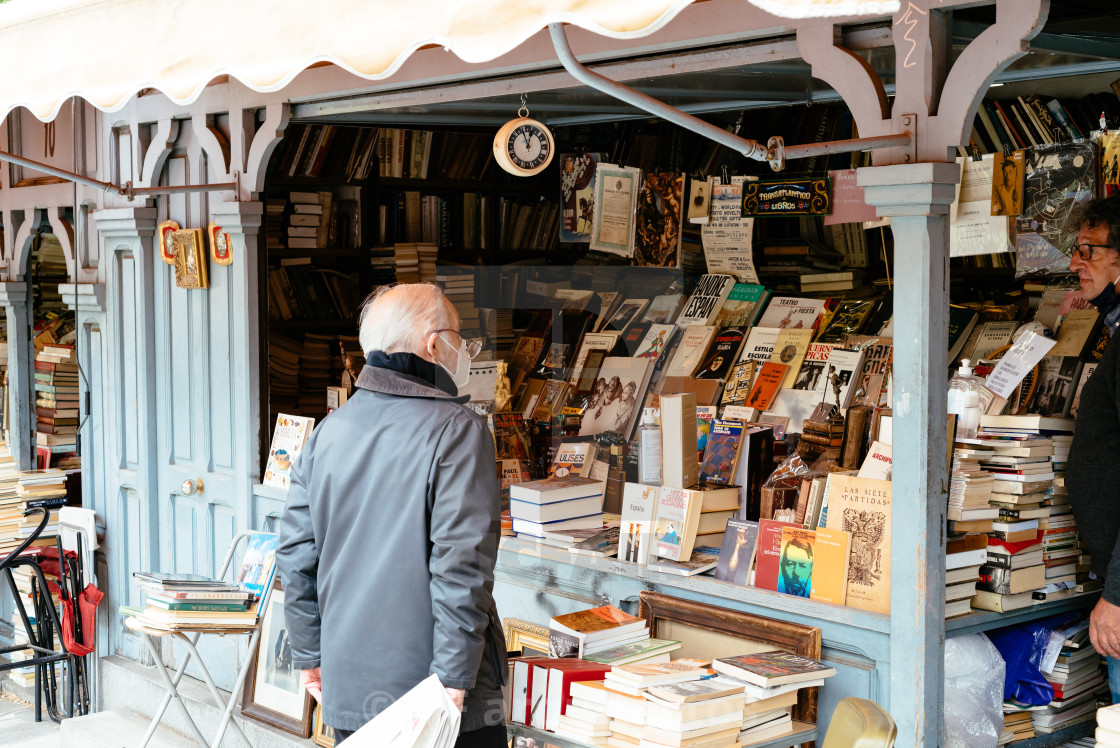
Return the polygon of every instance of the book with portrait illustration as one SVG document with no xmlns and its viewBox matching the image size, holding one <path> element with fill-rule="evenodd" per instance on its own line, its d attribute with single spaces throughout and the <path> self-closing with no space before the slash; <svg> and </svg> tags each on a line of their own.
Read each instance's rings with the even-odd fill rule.
<svg viewBox="0 0 1120 748">
<path fill-rule="evenodd" d="M 779 581 L 779 563 L 781 555 L 783 530 L 787 528 L 801 528 L 799 524 L 767 519 L 758 521 L 758 537 L 755 555 L 753 586 L 763 590 L 778 591 Z"/>
<path fill-rule="evenodd" d="M 700 482 L 727 485 L 735 473 L 744 427 L 743 422 L 715 419 L 710 428 L 700 470 Z"/>
<path fill-rule="evenodd" d="M 691 555 L 695 541 L 703 500 L 703 492 L 663 486 L 660 491 L 654 527 L 655 546 L 653 551 L 656 556 L 674 561 L 687 560 Z"/>
<path fill-rule="evenodd" d="M 653 556 L 655 541 L 653 534 L 659 503 L 660 488 L 636 483 L 625 483 L 623 491 L 618 556 L 620 560 L 643 564 L 647 563 Z"/>
<path fill-rule="evenodd" d="M 759 522 L 731 518 L 727 522 L 715 575 L 717 579 L 743 586 L 747 585 L 758 538 Z"/>
<path fill-rule="evenodd" d="M 782 533 L 783 556 L 779 560 L 779 591 L 788 592 L 782 588 L 783 569 L 781 565 L 786 556 L 785 552 L 790 542 L 796 542 L 809 549 L 809 563 L 812 568 L 809 584 L 809 599 L 843 605 L 846 597 L 847 575 L 851 536 L 846 531 L 821 528 L 812 530 L 795 527 L 785 527 Z"/>
<path fill-rule="evenodd" d="M 713 379 L 723 381 L 728 377 L 732 367 L 738 360 L 739 353 L 745 337 L 745 329 L 736 327 L 726 327 L 718 330 L 704 355 L 698 368 L 693 376 L 697 379 Z"/>
<path fill-rule="evenodd" d="M 277 420 L 262 483 L 287 490 L 290 484 L 290 475 L 293 464 L 303 449 L 313 430 L 315 419 L 310 417 L 294 416 L 281 413 L 277 415 Z"/>
</svg>

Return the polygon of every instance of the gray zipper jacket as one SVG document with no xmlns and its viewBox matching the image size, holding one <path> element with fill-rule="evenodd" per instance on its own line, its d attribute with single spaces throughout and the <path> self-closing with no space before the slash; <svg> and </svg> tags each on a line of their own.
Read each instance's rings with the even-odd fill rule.
<svg viewBox="0 0 1120 748">
<path fill-rule="evenodd" d="M 507 667 L 505 642 L 492 594 L 493 574 L 500 532 L 499 498 L 493 441 L 485 420 L 460 404 L 466 399 L 453 397 L 416 376 L 366 365 L 348 402 L 318 425 L 292 469 L 288 502 L 280 523 L 278 564 L 285 594 L 285 614 L 296 669 L 321 668 L 324 723 L 336 728 L 354 731 L 430 674 L 437 674 L 445 686 L 467 690 L 460 732 L 503 723 L 501 687 Z"/>
</svg>

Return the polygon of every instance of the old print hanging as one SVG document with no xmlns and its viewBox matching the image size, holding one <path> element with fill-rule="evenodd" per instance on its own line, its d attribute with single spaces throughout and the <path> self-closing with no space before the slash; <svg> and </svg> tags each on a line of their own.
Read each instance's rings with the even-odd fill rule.
<svg viewBox="0 0 1120 748">
<path fill-rule="evenodd" d="M 1089 142 L 1055 144 L 1030 148 L 1025 151 L 1026 170 L 1023 213 L 1017 220 L 1016 255 L 1016 277 L 1034 273 L 1062 272 L 1068 269 L 1071 248 L 1076 239 L 1077 227 L 1072 225 L 1076 206 L 1093 198 L 1097 169 L 1094 144 Z"/>
<path fill-rule="evenodd" d="M 175 263 L 173 246 L 170 233 L 181 230 L 179 225 L 176 221 L 168 220 L 160 223 L 157 227 L 157 237 L 159 245 L 159 253 L 162 260 L 169 265 Z"/>
<path fill-rule="evenodd" d="M 187 289 L 201 289 L 208 288 L 207 259 L 203 244 L 203 231 L 199 229 L 186 229 L 171 232 L 168 234 L 173 253 L 177 287 Z"/>
<path fill-rule="evenodd" d="M 211 222 L 207 230 L 207 236 L 209 240 L 210 257 L 216 264 L 225 266 L 229 265 L 233 262 L 231 241 L 228 233 L 224 233 L 221 227 L 214 222 Z"/>
<path fill-rule="evenodd" d="M 633 264 L 640 266 L 665 267 L 680 267 L 681 227 L 683 199 L 684 173 L 644 173 L 638 197 L 636 214 Z"/>
<path fill-rule="evenodd" d="M 797 215 L 827 215 L 831 212 L 830 181 L 828 177 L 797 180 L 762 180 L 746 182 L 743 189 L 742 216 Z"/>
</svg>

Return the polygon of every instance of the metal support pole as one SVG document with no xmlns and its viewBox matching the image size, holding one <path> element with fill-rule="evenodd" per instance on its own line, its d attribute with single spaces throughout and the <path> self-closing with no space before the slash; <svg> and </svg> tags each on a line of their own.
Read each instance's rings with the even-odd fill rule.
<svg viewBox="0 0 1120 748">
<path fill-rule="evenodd" d="M 563 23 L 551 23 L 549 29 L 558 59 L 566 70 L 579 81 L 612 97 L 697 133 L 754 160 L 768 162 L 773 171 L 782 171 L 786 159 L 803 158 L 838 153 L 896 147 L 907 147 L 913 142 L 910 132 L 880 136 L 785 147 L 782 138 L 776 136 L 770 138 L 766 146 L 754 140 L 743 138 L 588 69 L 577 60 L 569 45 Z"/>
<path fill-rule="evenodd" d="M 133 187 L 130 181 L 122 186 L 98 180 L 73 172 L 19 156 L 0 150 L 0 161 L 12 163 L 83 185 L 114 193 L 132 200 L 136 195 L 169 194 L 220 191 L 233 191 L 237 195 L 239 188 L 239 175 L 235 173 L 235 180 L 231 182 L 176 186 Z"/>
</svg>

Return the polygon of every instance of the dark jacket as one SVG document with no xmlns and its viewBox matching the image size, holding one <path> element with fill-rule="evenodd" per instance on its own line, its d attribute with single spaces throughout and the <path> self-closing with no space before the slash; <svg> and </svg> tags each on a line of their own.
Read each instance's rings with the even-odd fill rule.
<svg viewBox="0 0 1120 748">
<path fill-rule="evenodd" d="M 280 522 L 279 571 L 285 590 L 285 613 L 296 669 L 321 667 L 324 723 L 345 730 L 356 730 L 430 674 L 436 673 L 446 687 L 467 689 L 461 732 L 503 723 L 501 686 L 506 670 L 506 645 L 492 595 L 493 574 L 500 532 L 499 499 L 493 442 L 485 421 L 451 396 L 416 376 L 367 365 L 358 377 L 355 394 L 316 428 L 292 469 L 288 503 Z"/>
<path fill-rule="evenodd" d="M 1105 578 L 1103 597 L 1113 604 L 1120 605 L 1120 361 L 1120 335 L 1112 335 L 1098 367 L 1084 385 L 1079 404 L 1077 420 L 1070 452 L 1066 479 L 1072 507 L 1080 535 L 1091 558 L 1091 569 Z"/>
</svg>

